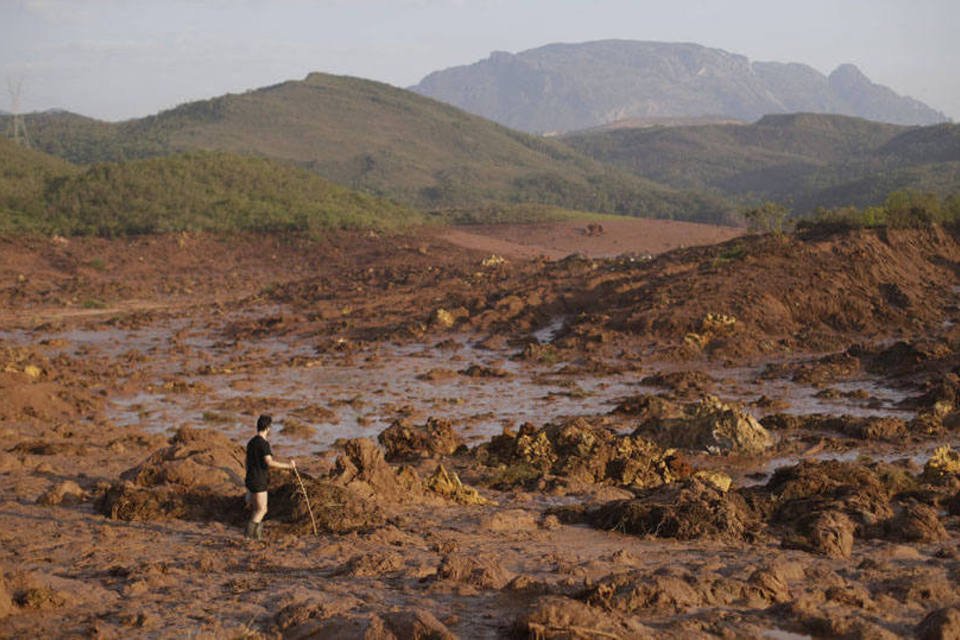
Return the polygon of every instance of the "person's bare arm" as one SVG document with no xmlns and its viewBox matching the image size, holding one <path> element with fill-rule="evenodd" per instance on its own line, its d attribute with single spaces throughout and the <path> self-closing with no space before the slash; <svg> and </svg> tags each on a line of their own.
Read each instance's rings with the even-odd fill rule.
<svg viewBox="0 0 960 640">
<path fill-rule="evenodd" d="M 274 460 L 273 455 L 267 455 L 264 459 L 266 460 L 267 466 L 271 468 L 291 470 L 295 469 L 296 465 L 294 460 L 292 460 L 288 463 L 284 463 Z"/>
</svg>

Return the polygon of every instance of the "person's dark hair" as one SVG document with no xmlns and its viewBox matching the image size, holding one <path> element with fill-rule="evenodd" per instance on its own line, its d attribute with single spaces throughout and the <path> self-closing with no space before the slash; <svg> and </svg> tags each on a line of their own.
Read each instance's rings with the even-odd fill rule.
<svg viewBox="0 0 960 640">
<path fill-rule="evenodd" d="M 257 433 L 262 432 L 267 430 L 271 426 L 272 422 L 272 416 L 263 414 L 265 415 L 260 415 L 257 421 Z"/>
</svg>

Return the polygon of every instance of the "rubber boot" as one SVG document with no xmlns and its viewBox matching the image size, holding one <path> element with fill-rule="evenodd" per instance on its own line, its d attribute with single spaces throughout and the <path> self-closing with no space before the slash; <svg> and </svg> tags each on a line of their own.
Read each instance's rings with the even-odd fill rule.
<svg viewBox="0 0 960 640">
<path fill-rule="evenodd" d="M 257 532 L 257 528 L 260 523 L 256 523 L 251 520 L 246 524 L 245 538 L 252 539 L 256 538 Z"/>
<path fill-rule="evenodd" d="M 263 540 L 263 521 L 256 523 L 255 530 L 255 539 L 259 541 Z"/>
</svg>

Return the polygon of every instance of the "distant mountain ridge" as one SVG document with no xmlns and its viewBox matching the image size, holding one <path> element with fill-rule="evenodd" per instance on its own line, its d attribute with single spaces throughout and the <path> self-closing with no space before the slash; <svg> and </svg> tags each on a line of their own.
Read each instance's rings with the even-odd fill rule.
<svg viewBox="0 0 960 640">
<path fill-rule="evenodd" d="M 695 44 L 607 40 L 577 44 L 553 44 L 517 53 L 494 52 L 485 60 L 432 73 L 410 89 L 519 130 L 539 133 L 576 131 L 633 118 L 724 118 L 753 121 L 767 114 L 802 112 L 841 114 L 896 124 L 926 125 L 949 121 L 944 114 L 912 98 L 901 96 L 884 86 L 873 83 L 853 64 L 841 65 L 828 76 L 800 63 L 752 62 L 744 56 Z"/>
</svg>

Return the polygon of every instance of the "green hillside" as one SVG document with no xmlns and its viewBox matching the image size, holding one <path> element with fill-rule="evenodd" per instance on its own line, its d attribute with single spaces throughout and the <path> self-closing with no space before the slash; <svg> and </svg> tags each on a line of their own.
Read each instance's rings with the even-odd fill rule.
<svg viewBox="0 0 960 640">
<path fill-rule="evenodd" d="M 390 228 L 425 222 L 423 215 L 407 207 L 336 185 L 306 170 L 270 160 L 220 152 L 198 152 L 117 163 L 98 163 L 84 170 L 47 155 L 19 148 L 6 139 L 0 139 L 0 228 L 4 232 L 35 231 L 72 235 L 85 234 L 112 236 L 190 230 L 217 231 L 291 231 L 317 233 L 333 228 Z"/>
<path fill-rule="evenodd" d="M 680 189 L 701 190 L 748 204 L 767 199 L 788 202 L 797 213 L 807 213 L 819 206 L 866 205 L 879 204 L 890 191 L 907 189 L 947 195 L 960 187 L 960 128 L 956 125 L 936 125 L 928 127 L 904 127 L 841 116 L 800 114 L 768 116 L 751 125 L 720 125 L 583 132 L 564 137 L 566 143 L 592 157 L 645 177 Z"/>
<path fill-rule="evenodd" d="M 708 220 L 721 218 L 732 209 L 720 198 L 683 193 L 598 162 L 557 142 L 520 133 L 419 95 L 373 81 L 312 73 L 304 81 L 291 81 L 245 93 L 190 103 L 148 118 L 113 124 L 94 121 L 70 114 L 44 113 L 26 118 L 33 142 L 41 149 L 79 163 L 125 160 L 193 150 L 220 150 L 291 161 L 333 181 L 377 195 L 385 195 L 419 207 L 472 206 L 485 203 L 514 203 L 533 202 L 579 209 L 637 215 Z"/>
<path fill-rule="evenodd" d="M 0 232 L 29 225 L 45 213 L 46 207 L 45 200 L 47 191 L 50 186 L 78 172 L 78 168 L 65 161 L 47 154 L 20 147 L 7 138 L 0 136 Z"/>
</svg>

